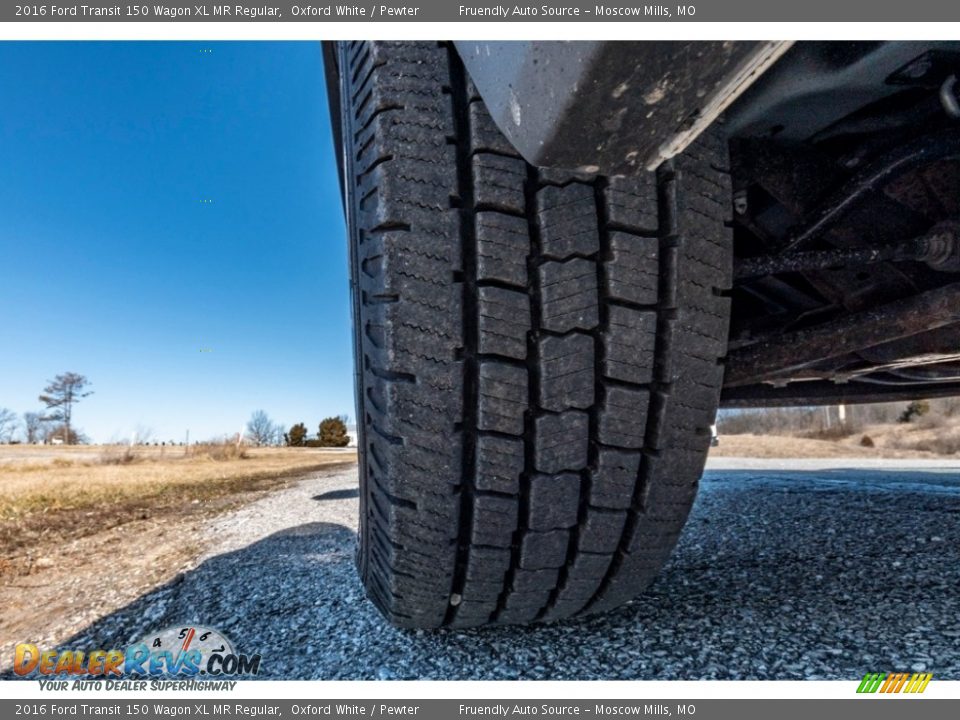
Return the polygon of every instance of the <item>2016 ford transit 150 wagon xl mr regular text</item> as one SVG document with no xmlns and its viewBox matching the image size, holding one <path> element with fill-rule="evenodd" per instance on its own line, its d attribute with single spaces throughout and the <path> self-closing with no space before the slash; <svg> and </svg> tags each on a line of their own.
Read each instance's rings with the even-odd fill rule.
<svg viewBox="0 0 960 720">
<path fill-rule="evenodd" d="M 677 541 L 697 491 L 718 407 L 864 402 L 960 394 L 960 92 L 960 44 L 927 42 L 517 42 L 336 42 L 323 46 L 350 238 L 361 471 L 359 570 L 372 601 L 398 626 L 428 628 L 547 621 L 605 611 L 632 599 L 651 582 Z"/>
</svg>

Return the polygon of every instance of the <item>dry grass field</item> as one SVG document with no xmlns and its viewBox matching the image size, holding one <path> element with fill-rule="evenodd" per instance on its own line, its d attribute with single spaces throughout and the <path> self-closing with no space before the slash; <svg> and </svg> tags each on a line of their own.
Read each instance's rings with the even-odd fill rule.
<svg viewBox="0 0 960 720">
<path fill-rule="evenodd" d="M 184 447 L 56 447 L 6 446 L 0 449 L 0 576 L 17 564 L 16 557 L 45 543 L 96 533 L 128 521 L 173 513 L 180 515 L 223 508 L 236 502 L 242 496 L 275 486 L 293 477 L 334 464 L 355 462 L 355 451 L 291 448 L 236 449 L 232 444 L 191 446 L 188 453 Z"/>
<path fill-rule="evenodd" d="M 956 457 L 960 450 L 960 418 L 931 417 L 908 423 L 889 423 L 865 425 L 859 428 L 837 428 L 827 437 L 823 437 L 824 433 L 799 431 L 794 434 L 721 434 L 719 446 L 711 449 L 711 455 L 717 457 L 794 458 L 824 458 L 847 457 L 905 459 L 932 459 Z"/>
<path fill-rule="evenodd" d="M 843 441 L 776 435 L 738 434 L 738 435 L 721 435 L 719 446 L 710 449 L 710 457 L 790 458 L 932 458 L 940 456 L 931 453 L 883 447 L 862 447 L 855 441 Z"/>
</svg>

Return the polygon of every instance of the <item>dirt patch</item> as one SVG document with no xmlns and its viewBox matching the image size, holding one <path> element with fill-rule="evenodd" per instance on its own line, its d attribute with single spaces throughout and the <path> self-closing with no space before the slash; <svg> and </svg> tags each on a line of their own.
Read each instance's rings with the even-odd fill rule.
<svg viewBox="0 0 960 720">
<path fill-rule="evenodd" d="M 0 652 L 10 653 L 17 642 L 53 643 L 129 603 L 156 586 L 172 580 L 198 557 L 210 540 L 209 528 L 219 515 L 295 484 L 317 472 L 298 472 L 283 476 L 248 478 L 218 485 L 216 491 L 195 497 L 167 497 L 167 501 L 125 505 L 95 510 L 64 510 L 51 514 L 53 519 L 45 525 L 31 517 L 32 530 L 7 528 L 6 546 L 0 570 L 4 575 L 0 588 Z M 353 466 L 353 462 L 326 463 L 320 472 L 325 473 Z"/>
<path fill-rule="evenodd" d="M 143 497 L 127 498 L 97 506 L 65 507 L 24 514 L 13 520 L 0 521 L 0 551 L 4 560 L 0 563 L 0 577 L 11 574 L 31 574 L 39 559 L 49 556 L 51 548 L 61 544 L 66 537 L 76 540 L 92 536 L 138 521 L 151 520 L 158 523 L 165 522 L 168 518 L 183 519 L 195 515 L 221 512 L 245 503 L 262 492 L 288 486 L 290 482 L 316 471 L 354 464 L 341 462 L 337 463 L 324 463 L 299 469 L 296 473 L 279 476 L 262 472 L 232 477 L 215 482 L 185 484 Z"/>
</svg>

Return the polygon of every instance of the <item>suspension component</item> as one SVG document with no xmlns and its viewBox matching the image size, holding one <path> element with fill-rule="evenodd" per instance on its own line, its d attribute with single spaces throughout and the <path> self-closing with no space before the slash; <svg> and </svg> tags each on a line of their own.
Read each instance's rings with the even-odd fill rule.
<svg viewBox="0 0 960 720">
<path fill-rule="evenodd" d="M 927 263 L 932 268 L 947 272 L 953 272 L 960 271 L 960 224 L 956 221 L 945 221 L 933 227 L 922 239 L 925 245 L 923 254 L 917 259 Z"/>
<path fill-rule="evenodd" d="M 795 272 L 856 267 L 883 262 L 917 261 L 926 263 L 932 268 L 947 272 L 960 271 L 960 225 L 955 221 L 946 221 L 935 226 L 925 235 L 899 243 L 865 248 L 842 248 L 749 258 L 739 261 L 735 268 L 735 279 L 742 280 L 787 272 Z"/>
<path fill-rule="evenodd" d="M 839 319 L 793 332 L 786 333 L 733 351 L 728 355 L 724 383 L 728 387 L 780 380 L 789 381 L 791 373 L 830 358 L 838 357 L 884 343 L 960 322 L 960 283 L 955 283 L 867 310 L 849 314 Z"/>
<path fill-rule="evenodd" d="M 810 213 L 810 220 L 804 225 L 794 230 L 783 244 L 778 254 L 788 254 L 806 245 L 829 230 L 842 218 L 871 194 L 880 190 L 895 179 L 924 165 L 937 161 L 954 159 L 960 157 L 960 136 L 954 126 L 947 131 L 941 131 L 905 144 L 855 174 L 821 205 Z"/>
<path fill-rule="evenodd" d="M 955 75 L 951 75 L 942 83 L 939 93 L 939 98 L 942 106 L 947 115 L 954 119 L 960 119 L 960 101 L 957 96 L 955 90 L 957 79 Z"/>
</svg>

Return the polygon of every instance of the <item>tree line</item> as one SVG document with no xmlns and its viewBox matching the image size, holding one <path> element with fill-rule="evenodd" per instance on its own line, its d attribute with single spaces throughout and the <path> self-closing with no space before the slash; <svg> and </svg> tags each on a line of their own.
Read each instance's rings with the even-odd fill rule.
<svg viewBox="0 0 960 720">
<path fill-rule="evenodd" d="M 55 442 L 67 444 L 77 444 L 87 441 L 82 433 L 73 426 L 73 411 L 76 404 L 93 393 L 88 388 L 91 383 L 85 376 L 70 371 L 57 376 L 46 385 L 37 400 L 45 406 L 42 410 L 24 412 L 21 417 L 10 409 L 0 407 L 0 443 L 15 442 L 18 435 L 28 444 Z"/>
<path fill-rule="evenodd" d="M 283 424 L 273 422 L 265 411 L 257 410 L 252 415 L 246 426 L 247 437 L 258 446 L 275 445 L 284 445 L 290 447 L 346 447 L 350 441 L 345 416 L 336 416 L 324 418 L 320 423 L 315 437 L 309 437 L 309 431 L 302 421 L 285 430 Z"/>
<path fill-rule="evenodd" d="M 45 386 L 37 399 L 45 407 L 41 410 L 24 412 L 21 416 L 9 409 L 0 406 L 0 443 L 21 442 L 32 444 L 53 442 L 71 445 L 85 443 L 88 439 L 73 425 L 74 406 L 94 393 L 89 389 L 91 384 L 87 377 L 72 371 L 58 375 Z M 306 426 L 301 422 L 286 429 L 281 423 L 275 423 L 264 410 L 256 410 L 246 425 L 245 439 L 258 446 L 321 447 L 346 447 L 349 443 L 345 416 L 327 417 L 321 421 L 315 437 L 310 437 Z"/>
</svg>

